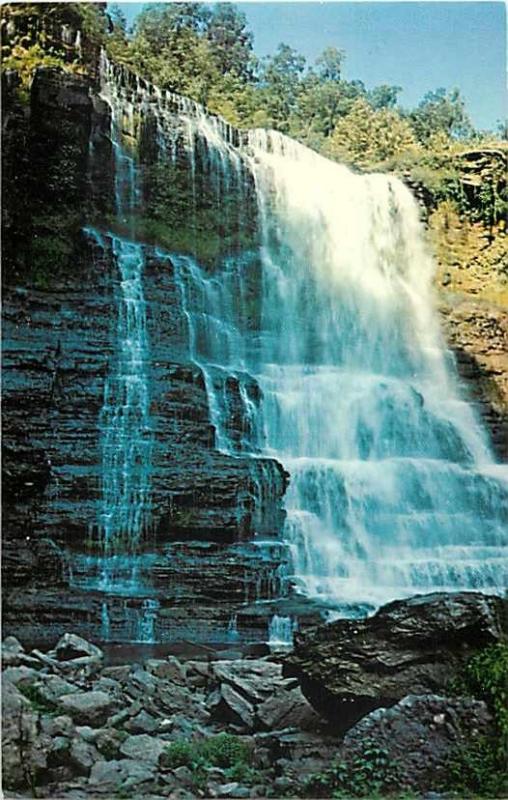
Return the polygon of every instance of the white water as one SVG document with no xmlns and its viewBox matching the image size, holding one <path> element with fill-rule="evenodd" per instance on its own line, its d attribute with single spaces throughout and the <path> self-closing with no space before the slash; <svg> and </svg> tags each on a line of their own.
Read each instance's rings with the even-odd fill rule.
<svg viewBox="0 0 508 800">
<path fill-rule="evenodd" d="M 280 616 L 275 614 L 270 621 L 268 627 L 268 643 L 271 647 L 278 648 L 287 648 L 292 647 L 293 643 L 294 634 L 297 629 L 297 623 L 289 616 Z"/>
<path fill-rule="evenodd" d="M 247 168 L 255 179 L 261 239 L 259 257 L 262 269 L 261 322 L 255 333 L 249 325 L 246 280 L 254 265 L 251 253 L 226 259 L 222 269 L 208 275 L 190 255 L 170 254 L 188 324 L 190 357 L 203 369 L 217 446 L 226 452 L 253 451 L 278 458 L 291 475 L 284 537 L 291 550 L 294 579 L 302 592 L 338 603 L 380 603 L 420 591 L 472 589 L 501 592 L 506 583 L 506 556 L 508 489 L 507 469 L 494 464 L 482 430 L 469 405 L 462 399 L 453 363 L 442 342 L 431 288 L 433 264 L 425 245 L 417 204 L 400 181 L 381 175 L 357 176 L 275 132 L 253 131 L 239 150 L 229 126 L 206 115 L 198 105 L 144 84 L 126 85 L 106 66 L 114 109 L 132 123 L 135 107 L 155 115 L 160 155 L 175 161 L 182 133 L 174 130 L 175 111 L 185 131 L 185 146 L 195 194 L 197 161 L 205 165 L 216 191 L 216 203 L 228 192 L 236 192 L 240 206 L 251 184 L 246 181 Z M 136 208 L 135 179 L 135 164 L 128 156 L 117 162 L 124 172 L 117 179 L 117 201 L 120 216 Z M 238 380 L 246 431 L 240 443 L 232 439 L 228 425 L 230 414 L 225 382 L 229 375 Z M 262 415 L 248 393 L 245 372 L 255 376 L 263 392 Z"/>
<path fill-rule="evenodd" d="M 425 248 L 416 201 L 399 180 L 381 175 L 355 176 L 343 166 L 333 164 L 279 134 L 254 130 L 249 139 L 262 225 L 263 295 L 262 342 L 258 379 L 265 395 L 264 414 L 268 452 L 284 463 L 292 477 L 288 494 L 286 535 L 292 548 L 295 575 L 305 593 L 342 601 L 379 603 L 416 592 L 437 589 L 501 589 L 506 583 L 506 527 L 508 488 L 506 469 L 493 466 L 485 437 L 469 405 L 460 399 L 456 378 L 441 341 L 431 288 L 433 264 Z"/>
</svg>

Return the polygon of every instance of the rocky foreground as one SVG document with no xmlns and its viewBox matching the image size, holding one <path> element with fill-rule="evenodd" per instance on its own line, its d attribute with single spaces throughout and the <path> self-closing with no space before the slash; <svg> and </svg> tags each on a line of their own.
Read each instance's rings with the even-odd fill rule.
<svg viewBox="0 0 508 800">
<path fill-rule="evenodd" d="M 318 777 L 333 764 L 340 764 L 337 774 L 362 776 L 368 787 L 365 766 L 374 753 L 373 771 L 387 791 L 411 790 L 419 797 L 442 788 L 449 757 L 460 745 L 493 733 L 494 720 L 485 703 L 468 697 L 446 697 L 450 683 L 467 659 L 478 649 L 501 640 L 506 619 L 502 599 L 473 593 L 422 596 L 389 604 L 368 620 L 339 621 L 313 630 L 298 638 L 292 654 L 225 659 L 218 654 L 178 660 L 174 655 L 133 664 L 108 665 L 102 649 L 71 633 L 64 634 L 50 652 L 27 651 L 12 635 L 3 642 L 3 782 L 5 797 L 103 798 L 220 798 L 330 796 Z"/>
</svg>

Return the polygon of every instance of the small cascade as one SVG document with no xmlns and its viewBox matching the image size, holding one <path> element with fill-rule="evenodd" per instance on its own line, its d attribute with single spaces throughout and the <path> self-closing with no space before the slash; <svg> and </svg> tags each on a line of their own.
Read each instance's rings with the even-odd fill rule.
<svg viewBox="0 0 508 800">
<path fill-rule="evenodd" d="M 157 642 L 156 631 L 156 623 L 158 611 L 160 607 L 160 603 L 155 599 L 147 598 L 142 601 L 141 608 L 137 611 L 136 628 L 134 636 L 134 641 L 138 643 L 153 644 Z"/>
<path fill-rule="evenodd" d="M 237 624 L 237 614 L 232 614 L 229 621 L 227 631 L 227 641 L 235 642 L 239 640 L 239 634 Z"/>
<path fill-rule="evenodd" d="M 147 364 L 148 358 L 148 346 L 146 330 L 146 311 L 142 282 L 144 259 L 141 245 L 113 238 L 113 251 L 121 276 L 117 334 L 118 350 L 116 368 L 106 381 L 104 402 L 99 423 L 102 446 L 102 505 L 99 529 L 103 554 L 108 555 L 120 549 L 132 554 L 139 551 L 142 535 L 149 525 L 150 513 L 150 471 L 152 440 L 150 427 Z"/>
<path fill-rule="evenodd" d="M 289 648 L 293 646 L 293 642 L 294 634 L 298 628 L 297 621 L 288 616 L 280 616 L 275 614 L 269 623 L 268 628 L 268 643 L 270 647 L 277 648 Z"/>
</svg>

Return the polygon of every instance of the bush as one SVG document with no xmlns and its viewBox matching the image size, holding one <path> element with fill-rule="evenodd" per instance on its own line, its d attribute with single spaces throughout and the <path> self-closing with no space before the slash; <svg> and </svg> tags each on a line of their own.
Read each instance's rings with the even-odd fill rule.
<svg viewBox="0 0 508 800">
<path fill-rule="evenodd" d="M 508 776 L 507 772 L 508 754 L 508 644 L 501 642 L 486 648 L 473 656 L 468 662 L 461 673 L 451 682 L 449 689 L 453 694 L 472 696 L 487 703 L 494 716 L 496 730 L 493 736 L 474 739 L 456 747 L 450 756 L 447 766 L 448 777 L 446 788 L 461 792 L 476 792 L 489 797 L 498 797 L 508 791 Z"/>
<path fill-rule="evenodd" d="M 398 783 L 397 764 L 392 762 L 387 751 L 378 747 L 370 740 L 366 740 L 362 752 L 350 760 L 337 762 L 322 773 L 318 773 L 309 777 L 305 784 L 303 795 L 309 797 L 330 797 L 337 798 L 364 797 L 372 798 L 381 793 L 390 792 L 397 788 Z"/>
<path fill-rule="evenodd" d="M 166 765 L 173 769 L 183 766 L 188 767 L 192 771 L 194 787 L 205 789 L 207 776 L 206 770 L 212 767 L 218 767 L 224 769 L 227 781 L 239 781 L 247 783 L 253 780 L 253 772 L 248 765 L 249 750 L 245 743 L 238 737 L 226 733 L 222 733 L 204 740 L 195 742 L 177 741 L 170 744 L 166 750 Z"/>
</svg>

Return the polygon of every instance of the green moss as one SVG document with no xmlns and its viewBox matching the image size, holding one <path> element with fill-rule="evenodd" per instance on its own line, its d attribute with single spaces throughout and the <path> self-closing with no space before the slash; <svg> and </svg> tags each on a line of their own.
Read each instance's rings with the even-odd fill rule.
<svg viewBox="0 0 508 800">
<path fill-rule="evenodd" d="M 488 797 L 504 796 L 508 789 L 508 644 L 501 642 L 484 649 L 472 657 L 461 672 L 450 684 L 448 688 L 449 692 L 460 696 L 467 695 L 486 702 L 495 717 L 495 731 L 492 737 L 471 738 L 453 750 L 448 762 L 446 788 L 468 796 L 472 793 L 479 793 Z"/>
</svg>

